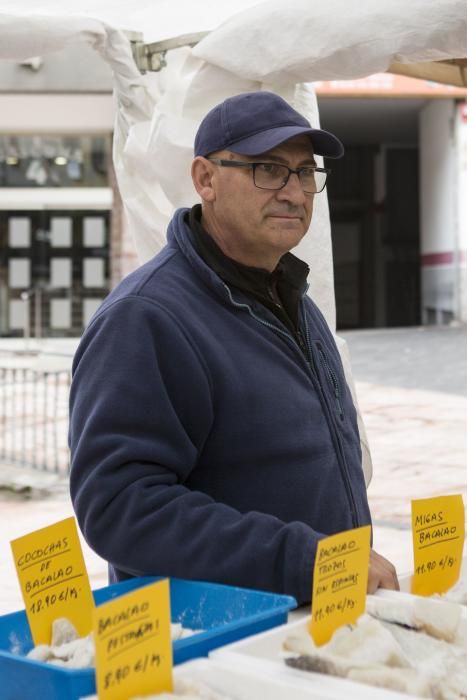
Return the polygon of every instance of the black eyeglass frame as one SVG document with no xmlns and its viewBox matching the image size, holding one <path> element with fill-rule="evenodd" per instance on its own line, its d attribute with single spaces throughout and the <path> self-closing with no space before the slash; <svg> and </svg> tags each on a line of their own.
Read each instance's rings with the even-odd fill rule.
<svg viewBox="0 0 467 700">
<path fill-rule="evenodd" d="M 254 185 L 258 188 L 268 191 L 278 191 L 284 188 L 287 184 L 291 175 L 292 174 L 296 174 L 301 186 L 300 173 L 304 170 L 311 170 L 326 174 L 326 178 L 324 182 L 323 187 L 315 192 L 310 192 L 302 188 L 305 194 L 317 194 L 323 191 L 327 182 L 327 176 L 331 173 L 331 169 L 314 166 L 306 166 L 297 169 L 293 169 L 282 163 L 277 163 L 264 161 L 254 162 L 210 158 L 206 158 L 211 162 L 224 167 L 248 167 L 252 168 Z M 255 175 L 256 168 L 261 165 L 277 165 L 287 169 L 289 173 L 281 186 L 277 188 L 268 188 L 259 186 L 256 184 Z"/>
</svg>

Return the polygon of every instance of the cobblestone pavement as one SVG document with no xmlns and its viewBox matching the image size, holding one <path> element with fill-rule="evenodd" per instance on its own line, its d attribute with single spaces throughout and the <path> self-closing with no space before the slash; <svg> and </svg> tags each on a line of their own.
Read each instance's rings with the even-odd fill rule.
<svg viewBox="0 0 467 700">
<path fill-rule="evenodd" d="M 369 498 L 374 521 L 374 547 L 382 554 L 394 562 L 400 574 L 408 572 L 412 566 L 412 551 L 410 525 L 410 499 L 462 492 L 467 505 L 467 347 L 467 333 L 465 328 L 428 330 L 413 329 L 353 332 L 342 335 L 348 340 L 352 357 L 359 401 L 370 440 L 374 466 L 373 479 L 369 488 Z M 13 494 L 10 490 L 0 491 L 0 614 L 22 607 L 8 540 L 72 515 L 72 509 L 64 484 L 48 484 L 49 496 L 37 494 L 27 501 L 22 493 Z M 82 542 L 93 588 L 106 584 L 106 564 Z M 9 482 L 2 467 L 2 483 Z"/>
</svg>

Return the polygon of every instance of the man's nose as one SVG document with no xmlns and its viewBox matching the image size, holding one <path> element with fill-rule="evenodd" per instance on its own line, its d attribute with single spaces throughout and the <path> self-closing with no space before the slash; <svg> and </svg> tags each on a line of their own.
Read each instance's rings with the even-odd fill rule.
<svg viewBox="0 0 467 700">
<path fill-rule="evenodd" d="M 304 192 L 297 173 L 290 173 L 286 185 L 276 192 L 277 199 L 281 201 L 289 201 L 295 204 L 303 204 L 310 195 L 305 194 Z"/>
</svg>

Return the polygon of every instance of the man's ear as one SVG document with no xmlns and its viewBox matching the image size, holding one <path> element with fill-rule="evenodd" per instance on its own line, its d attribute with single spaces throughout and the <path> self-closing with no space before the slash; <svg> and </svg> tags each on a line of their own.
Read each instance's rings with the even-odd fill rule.
<svg viewBox="0 0 467 700">
<path fill-rule="evenodd" d="M 211 202 L 215 200 L 215 191 L 212 180 L 214 175 L 215 169 L 212 163 L 204 157 L 198 156 L 193 159 L 191 170 L 192 181 L 197 192 L 203 201 L 207 202 Z"/>
</svg>

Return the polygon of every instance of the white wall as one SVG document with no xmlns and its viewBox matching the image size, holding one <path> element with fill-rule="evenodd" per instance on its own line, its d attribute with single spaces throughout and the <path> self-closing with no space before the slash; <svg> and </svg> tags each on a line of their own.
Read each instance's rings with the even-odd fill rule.
<svg viewBox="0 0 467 700">
<path fill-rule="evenodd" d="M 458 264 L 459 296 L 459 311 L 460 319 L 463 323 L 467 323 L 467 101 L 458 105 L 457 116 L 458 164 L 457 162 L 458 172 L 458 254 L 457 258 Z"/>
<path fill-rule="evenodd" d="M 421 230 L 422 234 L 421 247 L 422 254 L 452 250 L 455 242 L 455 223 L 456 215 L 455 198 L 456 156 L 454 121 L 455 115 L 455 103 L 450 100 L 432 100 L 420 111 L 420 173 L 421 195 Z"/>
<path fill-rule="evenodd" d="M 458 232 L 458 219 L 457 202 L 458 176 L 456 122 L 456 103 L 452 100 L 432 100 L 420 111 L 420 181 L 422 281 L 422 319 L 424 323 L 440 323 L 447 322 L 458 316 L 458 295 L 457 272 L 455 262 Z"/>
<path fill-rule="evenodd" d="M 5 93 L 0 95 L 0 133 L 62 134 L 109 133 L 113 131 L 114 115 L 113 99 L 111 94 L 92 95 L 76 94 L 11 94 Z"/>
</svg>

